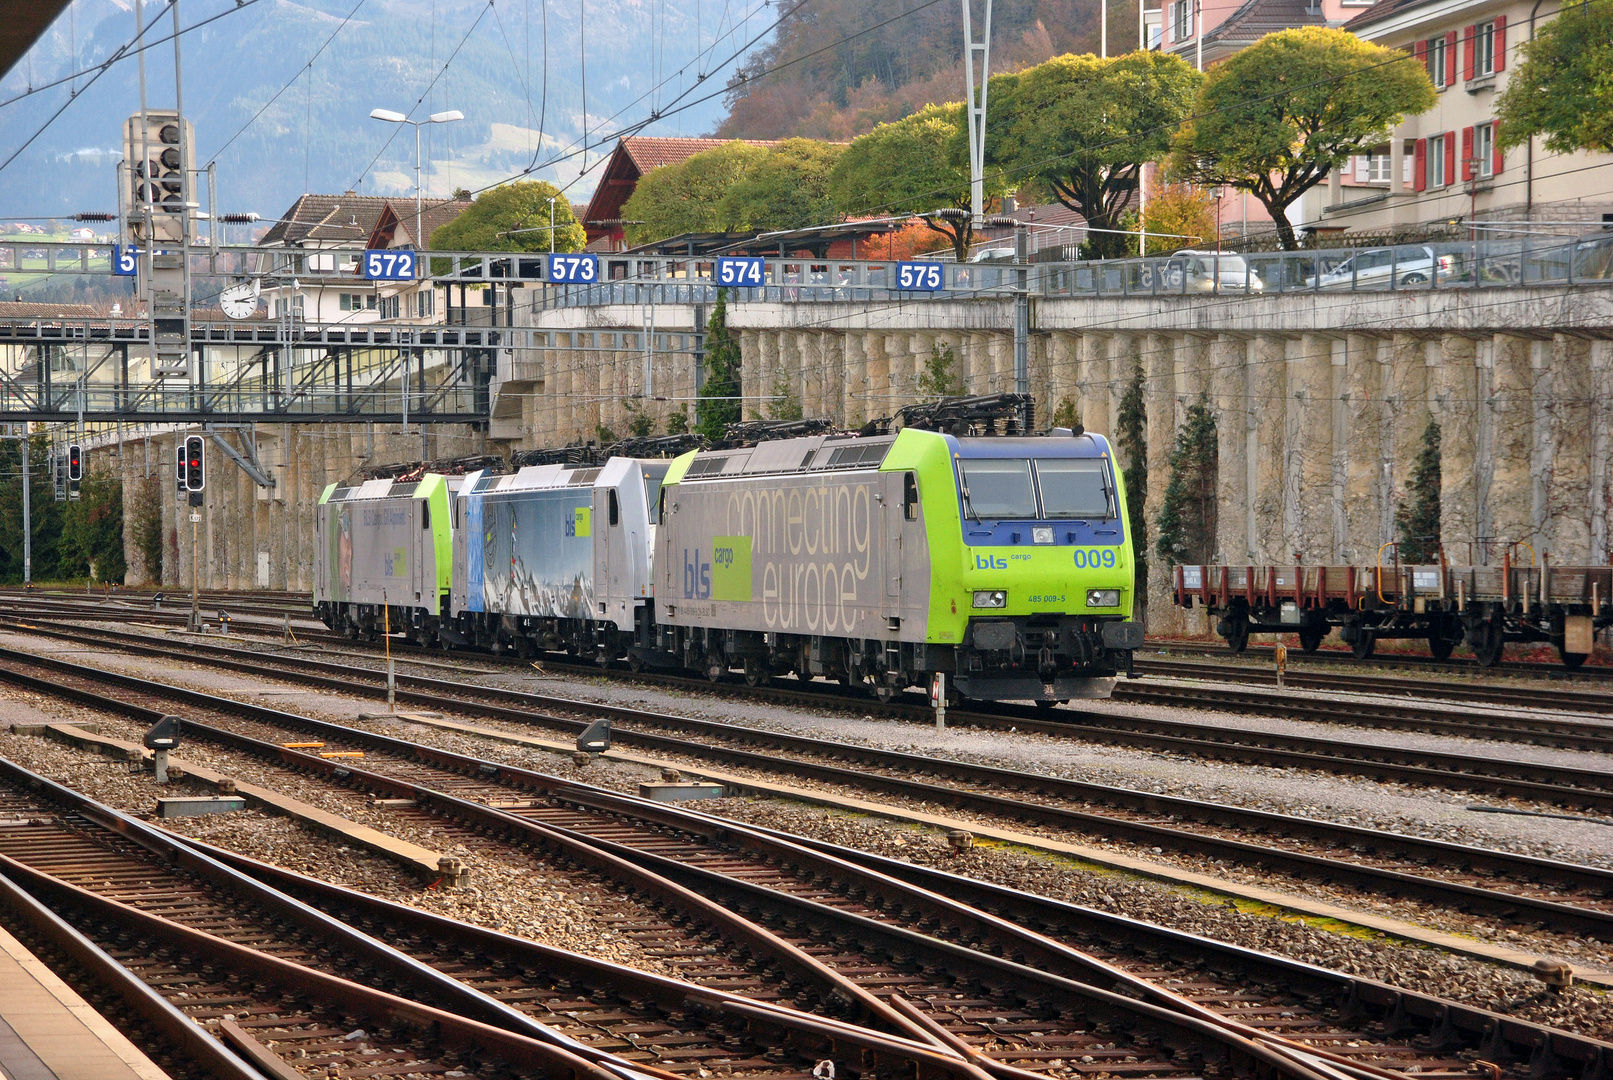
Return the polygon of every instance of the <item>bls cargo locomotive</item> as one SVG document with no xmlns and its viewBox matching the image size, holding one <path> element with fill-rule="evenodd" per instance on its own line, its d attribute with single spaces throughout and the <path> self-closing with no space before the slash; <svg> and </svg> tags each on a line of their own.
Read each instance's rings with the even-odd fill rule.
<svg viewBox="0 0 1613 1080">
<path fill-rule="evenodd" d="M 973 699 L 1054 701 L 1106 696 L 1142 641 L 1141 626 L 1130 620 L 1134 574 L 1123 483 L 1108 441 L 1096 434 L 1059 431 L 1047 436 L 971 437 L 909 427 L 891 435 L 819 434 L 657 460 L 612 457 L 602 465 L 548 465 L 387 487 L 384 481 L 327 490 L 320 507 L 318 612 L 328 625 L 370 635 L 387 623 L 423 642 L 530 653 L 553 648 L 609 662 L 693 669 L 716 679 L 737 668 L 752 683 L 780 674 L 837 679 L 887 698 L 944 671 L 952 694 Z M 412 546 L 400 540 L 399 527 L 419 533 Z M 420 503 L 416 514 L 393 508 Z"/>
</svg>

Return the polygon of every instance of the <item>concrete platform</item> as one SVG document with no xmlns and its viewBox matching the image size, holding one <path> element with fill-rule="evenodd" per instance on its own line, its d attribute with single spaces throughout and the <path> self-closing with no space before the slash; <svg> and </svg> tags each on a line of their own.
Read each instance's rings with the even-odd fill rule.
<svg viewBox="0 0 1613 1080">
<path fill-rule="evenodd" d="M 0 928 L 0 1044 L 0 1075 L 10 1080 L 168 1080 L 169 1075 L 146 1056 L 10 934 Z"/>
</svg>

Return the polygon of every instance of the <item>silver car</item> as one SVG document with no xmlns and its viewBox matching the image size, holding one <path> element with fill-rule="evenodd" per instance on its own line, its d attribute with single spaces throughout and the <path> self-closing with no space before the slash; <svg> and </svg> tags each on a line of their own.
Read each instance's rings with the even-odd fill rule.
<svg viewBox="0 0 1613 1080">
<path fill-rule="evenodd" d="M 1191 293 L 1236 292 L 1261 293 L 1265 286 L 1258 272 L 1251 268 L 1240 254 L 1193 250 L 1181 250 L 1173 254 L 1162 274 L 1166 287 L 1172 291 L 1180 290 Z"/>
<path fill-rule="evenodd" d="M 1360 251 L 1331 269 L 1305 280 L 1304 287 L 1326 289 L 1349 288 L 1374 289 L 1404 286 L 1427 286 L 1437 273 L 1442 278 L 1450 278 L 1455 260 L 1449 255 L 1436 255 L 1432 248 L 1424 246 L 1409 248 L 1379 248 Z"/>
</svg>

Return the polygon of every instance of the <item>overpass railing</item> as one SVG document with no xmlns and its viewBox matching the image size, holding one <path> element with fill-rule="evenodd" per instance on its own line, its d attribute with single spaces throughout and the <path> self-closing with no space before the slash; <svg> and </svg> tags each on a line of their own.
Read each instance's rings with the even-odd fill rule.
<svg viewBox="0 0 1613 1080">
<path fill-rule="evenodd" d="M 723 263 L 745 262 L 746 278 L 761 284 L 728 287 L 729 302 L 815 303 L 984 299 L 1013 296 L 1021 271 L 1031 294 L 1047 298 L 1209 296 L 1246 297 L 1307 292 L 1376 292 L 1613 284 L 1613 236 L 1574 240 L 1487 240 L 1247 254 L 1195 251 L 1141 258 L 1015 266 L 1008 262 L 906 262 L 802 258 L 708 259 L 599 254 L 596 281 L 590 284 L 549 284 L 533 299 L 537 310 L 614 305 L 709 304 L 715 301 L 717 275 L 736 277 Z M 900 288 L 900 284 L 919 280 L 915 266 L 933 267 L 923 288 Z"/>
</svg>

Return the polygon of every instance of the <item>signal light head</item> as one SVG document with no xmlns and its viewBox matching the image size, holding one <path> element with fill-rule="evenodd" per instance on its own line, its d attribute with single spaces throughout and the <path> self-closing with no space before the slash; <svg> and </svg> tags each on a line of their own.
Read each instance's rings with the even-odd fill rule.
<svg viewBox="0 0 1613 1080">
<path fill-rule="evenodd" d="M 204 465 L 204 439 L 200 436 L 190 436 L 185 439 L 184 450 L 184 478 L 186 491 L 199 492 L 205 489 Z"/>
</svg>

